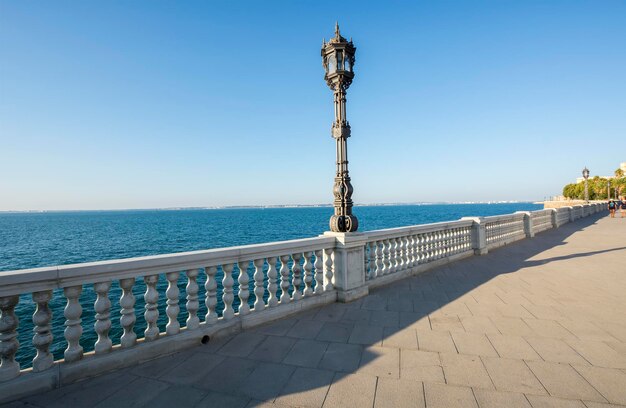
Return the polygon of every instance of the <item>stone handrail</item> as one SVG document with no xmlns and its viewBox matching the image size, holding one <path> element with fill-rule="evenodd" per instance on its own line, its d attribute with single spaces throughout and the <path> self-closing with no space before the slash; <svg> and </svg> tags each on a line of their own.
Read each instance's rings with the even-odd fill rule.
<svg viewBox="0 0 626 408">
<path fill-rule="evenodd" d="M 31 391 L 48 388 L 50 384 L 68 383 L 80 378 L 170 353 L 208 340 L 212 334 L 223 329 L 252 326 L 297 312 L 304 308 L 337 301 L 333 284 L 331 256 L 335 243 L 334 237 L 322 237 L 210 250 L 6 272 L 0 273 L 0 391 L 8 390 L 14 393 L 22 387 Z M 18 320 L 14 309 L 27 301 L 27 293 L 36 307 L 33 316 L 34 334 L 31 345 L 37 350 L 30 369 L 22 370 L 15 358 L 20 346 L 17 340 Z M 50 309 L 53 296 L 64 299 L 64 337 L 67 345 L 63 359 L 55 361 L 50 349 L 53 340 L 52 315 L 62 311 Z M 143 318 L 146 328 L 142 333 L 136 333 L 135 326 L 139 313 L 135 308 L 136 300 L 132 287 L 142 282 L 145 289 Z M 83 333 L 83 319 L 95 317 L 94 330 L 97 335 L 92 352 L 84 352 L 81 342 Z M 96 295 L 92 316 L 84 316 L 80 298 L 84 288 L 93 289 Z M 163 333 L 158 326 L 159 300 L 166 298 L 167 324 Z M 198 277 L 204 275 L 206 315 L 198 317 L 200 303 Z M 182 326 L 179 283 L 186 283 L 185 315 Z M 109 334 L 114 323 L 123 330 L 118 344 L 114 344 Z M 112 286 L 120 287 L 121 295 L 112 309 L 110 294 Z M 160 293 L 157 284 L 164 276 L 167 283 L 166 293 Z M 116 318 L 111 314 L 114 308 L 120 311 Z M 251 292 L 255 302 L 250 305 Z"/>
<path fill-rule="evenodd" d="M 5 272 L 0 272 L 0 403 L 26 395 L 71 383 L 80 379 L 166 355 L 208 341 L 213 337 L 251 327 L 320 305 L 338 301 L 345 302 L 367 295 L 370 289 L 464 257 L 486 254 L 490 250 L 605 209 L 604 202 L 586 205 L 494 216 L 466 218 L 454 221 L 357 233 L 328 233 L 314 238 L 191 252 Z M 15 313 L 16 307 L 31 307 L 34 334 L 31 345 L 37 351 L 30 368 L 22 369 L 15 358 L 21 347 L 17 340 L 19 323 Z M 83 319 L 92 320 L 97 337 L 90 352 L 83 351 Z M 64 328 L 64 359 L 55 360 L 50 350 L 54 333 Z M 85 315 L 79 298 L 85 288 L 94 292 L 96 299 Z M 159 298 L 166 301 L 165 314 L 167 321 L 163 332 L 159 327 Z M 133 288 L 143 290 L 143 317 L 138 312 Z M 199 281 L 203 281 L 205 314 L 200 316 Z M 110 333 L 113 325 L 122 333 L 119 342 L 113 343 Z M 52 315 L 64 317 L 62 327 L 53 326 Z M 181 303 L 179 286 L 185 284 L 185 299 Z M 144 333 L 138 333 L 138 315 L 145 327 Z M 112 289 L 121 295 L 111 303 Z M 167 288 L 158 285 L 158 281 L 167 282 Z"/>
</svg>

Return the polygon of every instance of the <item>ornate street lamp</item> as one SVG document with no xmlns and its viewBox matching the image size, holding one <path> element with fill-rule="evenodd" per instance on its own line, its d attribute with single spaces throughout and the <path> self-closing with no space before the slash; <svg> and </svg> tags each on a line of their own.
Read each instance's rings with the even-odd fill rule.
<svg viewBox="0 0 626 408">
<path fill-rule="evenodd" d="M 582 174 L 584 178 L 584 186 L 585 200 L 588 204 L 589 200 L 588 187 L 588 180 L 590 172 L 588 171 L 590 170 L 585 167 L 582 171 Z"/>
<path fill-rule="evenodd" d="M 346 116 L 346 92 L 352 82 L 354 75 L 353 69 L 356 49 L 353 44 L 352 40 L 349 41 L 342 37 L 337 23 L 335 29 L 335 36 L 327 43 L 324 38 L 321 54 L 325 71 L 324 79 L 334 94 L 334 120 L 331 131 L 332 136 L 336 141 L 336 174 L 333 191 L 334 197 L 334 214 L 330 220 L 330 229 L 334 232 L 352 232 L 358 229 L 358 220 L 352 213 L 353 202 L 352 197 L 353 190 L 348 170 L 347 139 L 350 135 L 350 126 Z"/>
</svg>

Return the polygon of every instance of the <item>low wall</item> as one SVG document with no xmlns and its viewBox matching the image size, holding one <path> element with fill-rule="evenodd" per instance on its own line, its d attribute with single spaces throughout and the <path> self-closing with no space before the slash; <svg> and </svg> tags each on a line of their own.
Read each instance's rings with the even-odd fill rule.
<svg viewBox="0 0 626 408">
<path fill-rule="evenodd" d="M 486 254 L 490 250 L 603 210 L 605 203 L 593 204 L 488 217 L 465 218 L 455 221 L 356 233 L 329 233 L 313 238 L 201 251 L 14 271 L 0 273 L 0 403 L 68 384 L 87 377 L 122 368 L 179 351 L 224 335 L 258 325 L 328 303 L 349 301 L 367 295 L 370 287 L 380 286 L 465 257 Z M 30 343 L 18 344 L 19 322 L 15 313 L 16 307 L 31 310 L 34 335 Z M 84 352 L 86 320 L 93 321 L 92 329 L 98 335 L 91 352 Z M 23 369 L 15 357 L 22 352 L 35 354 L 31 367 Z M 94 304 L 84 308 L 79 298 L 84 290 L 94 291 L 96 298 Z M 158 327 L 159 307 L 166 303 L 167 326 L 162 330 Z M 55 359 L 51 351 L 52 345 L 64 347 L 63 358 Z M 158 281 L 167 281 L 167 290 L 159 290 Z M 145 327 L 142 332 L 135 327 L 139 318 Z M 136 293 L 140 283 L 143 294 L 137 301 Z M 200 301 L 207 312 L 199 315 Z M 62 345 L 56 337 L 54 333 L 62 333 Z M 204 281 L 201 301 L 199 281 Z M 111 335 L 113 329 L 120 333 L 119 337 Z M 184 285 L 184 299 L 179 295 Z"/>
</svg>

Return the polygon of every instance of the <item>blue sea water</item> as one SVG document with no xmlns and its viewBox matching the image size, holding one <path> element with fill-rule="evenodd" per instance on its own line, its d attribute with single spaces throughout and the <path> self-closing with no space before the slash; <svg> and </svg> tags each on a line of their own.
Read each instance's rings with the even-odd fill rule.
<svg viewBox="0 0 626 408">
<path fill-rule="evenodd" d="M 50 212 L 40 213 L 0 213 L 0 276 L 3 271 L 168 253 L 286 240 L 316 236 L 328 230 L 328 220 L 333 210 L 328 207 L 306 207 L 302 208 L 274 208 L 154 210 Z M 360 206 L 353 209 L 359 220 L 359 230 L 363 231 L 453 220 L 466 216 L 486 216 L 541 209 L 541 205 L 530 203 L 507 203 L 503 204 L 446 204 L 379 206 Z M 35 351 L 30 344 L 33 334 L 32 315 L 35 308 L 30 295 L 24 294 L 15 312 L 20 320 L 18 339 L 21 345 L 17 358 L 23 368 L 30 366 Z M 87 352 L 91 350 L 97 337 L 93 329 L 95 294 L 91 285 L 86 285 L 80 299 L 83 309 L 83 333 L 81 344 Z M 51 349 L 57 359 L 62 357 L 66 344 L 63 336 L 65 299 L 58 289 L 49 305 L 54 314 L 52 322 L 54 339 Z M 108 296 L 112 301 L 111 317 L 113 324 L 110 335 L 115 345 L 121 335 L 118 300 L 122 292 L 115 281 Z M 139 278 L 133 292 L 137 300 L 135 307 L 137 318 L 135 331 L 141 339 L 145 325 L 143 318 L 143 295 L 145 287 Z M 164 291 L 168 283 L 161 277 L 158 287 L 161 297 L 159 301 L 159 326 L 162 332 L 166 323 Z M 182 275 L 179 283 L 181 306 L 180 320 L 183 325 L 186 313 L 184 302 L 186 281 Z M 204 295 L 204 273 L 198 279 L 200 300 Z M 202 300 L 198 316 L 207 312 Z M 251 292 L 250 303 L 256 300 Z"/>
</svg>

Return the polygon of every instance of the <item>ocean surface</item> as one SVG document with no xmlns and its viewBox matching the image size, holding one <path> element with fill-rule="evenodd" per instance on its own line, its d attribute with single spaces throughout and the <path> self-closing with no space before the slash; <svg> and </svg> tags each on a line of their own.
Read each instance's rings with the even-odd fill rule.
<svg viewBox="0 0 626 408">
<path fill-rule="evenodd" d="M 273 208 L 97 211 L 26 213 L 0 213 L 0 275 L 5 271 L 85 262 L 206 249 L 285 240 L 317 236 L 328 229 L 328 220 L 333 211 L 330 207 L 302 207 L 298 208 Z M 364 231 L 454 220 L 467 216 L 487 216 L 542 209 L 542 205 L 530 203 L 505 203 L 501 204 L 451 204 L 360 206 L 353 209 L 359 221 L 359 231 Z M 30 295 L 22 295 L 16 312 L 20 322 L 18 339 L 21 345 L 17 357 L 23 368 L 30 366 L 35 353 L 31 343 L 33 333 L 32 316 L 35 306 Z M 92 285 L 85 285 L 80 301 L 83 308 L 83 333 L 81 344 L 87 352 L 91 350 L 97 337 L 93 329 L 95 295 Z M 53 331 L 54 339 L 51 349 L 57 359 L 62 357 L 66 344 L 63 337 L 65 300 L 61 291 L 57 290 L 50 304 L 53 314 Z M 122 292 L 115 281 L 108 296 L 112 301 L 111 319 L 113 324 L 110 334 L 114 344 L 118 343 L 121 333 L 118 300 Z M 137 318 L 135 330 L 139 338 L 143 337 L 143 295 L 145 287 L 139 278 L 132 291 L 137 299 L 135 307 Z M 164 292 L 168 282 L 162 276 L 159 283 L 159 327 L 163 332 L 166 322 Z M 184 323 L 186 312 L 184 305 L 186 283 L 182 275 L 179 284 L 181 304 L 180 322 Z M 204 281 L 202 273 L 199 277 L 201 307 L 197 314 L 202 317 L 207 312 L 202 301 L 204 294 Z M 252 293 L 249 302 L 255 302 Z"/>
</svg>

